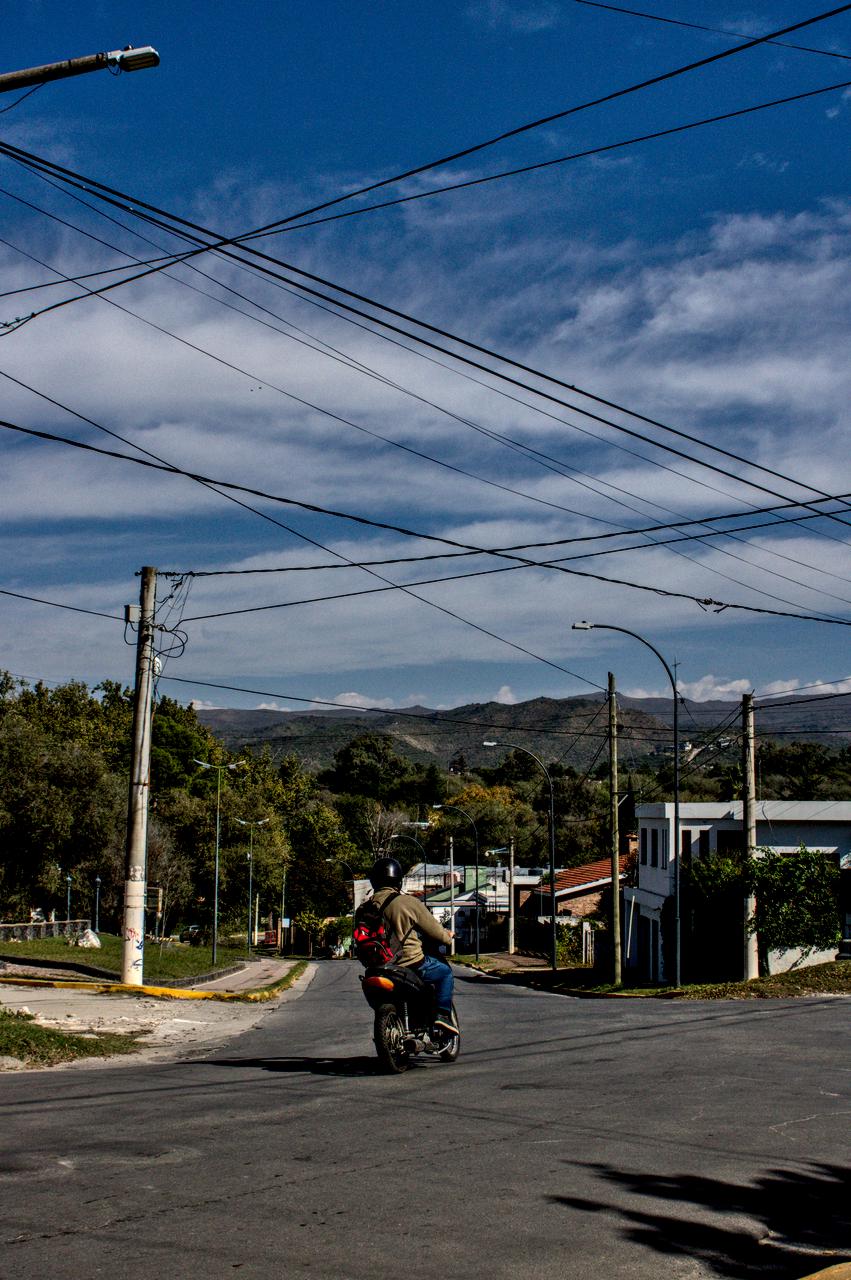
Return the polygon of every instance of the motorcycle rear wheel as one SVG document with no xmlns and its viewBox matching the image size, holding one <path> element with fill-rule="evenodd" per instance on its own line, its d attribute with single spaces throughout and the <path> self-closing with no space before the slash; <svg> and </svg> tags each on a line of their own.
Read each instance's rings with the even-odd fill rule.
<svg viewBox="0 0 851 1280">
<path fill-rule="evenodd" d="M 409 1055 L 404 1045 L 405 1033 L 401 1019 L 395 1006 L 389 1004 L 378 1007 L 375 1015 L 374 1040 L 378 1058 L 385 1070 L 396 1074 L 404 1072 L 409 1067 Z"/>
</svg>

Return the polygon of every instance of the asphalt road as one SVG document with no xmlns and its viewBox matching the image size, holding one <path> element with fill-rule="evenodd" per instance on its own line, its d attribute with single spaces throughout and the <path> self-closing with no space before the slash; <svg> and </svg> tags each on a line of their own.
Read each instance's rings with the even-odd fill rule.
<svg viewBox="0 0 851 1280">
<path fill-rule="evenodd" d="M 368 1009 L 358 990 L 356 964 L 323 962 L 302 996 L 271 1012 L 261 1025 L 198 1060 L 11 1074 L 0 1079 L 0 1278 L 98 1276 L 285 1277 L 289 1280 L 411 1280 L 464 1277 L 522 1280 L 583 1277 L 799 1277 L 851 1256 L 848 1196 L 851 1064 L 849 1002 L 834 998 L 781 1002 L 701 1003 L 569 1000 L 472 978 L 458 980 L 457 998 L 464 1036 L 461 1058 L 451 1066 L 426 1061 L 399 1078 L 376 1074 Z"/>
</svg>

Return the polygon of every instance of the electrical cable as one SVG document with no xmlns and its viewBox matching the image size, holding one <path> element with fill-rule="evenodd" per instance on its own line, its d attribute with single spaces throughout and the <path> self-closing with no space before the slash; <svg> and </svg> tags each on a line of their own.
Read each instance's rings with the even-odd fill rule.
<svg viewBox="0 0 851 1280">
<path fill-rule="evenodd" d="M 835 679 L 813 682 L 808 684 L 798 685 L 791 689 L 778 691 L 774 693 L 756 694 L 755 699 L 762 702 L 766 699 L 781 697 L 791 694 L 795 694 L 800 690 L 804 690 L 846 682 L 851 682 L 851 675 L 846 675 Z"/>
<path fill-rule="evenodd" d="M 589 101 L 558 111 L 503 132 L 481 142 L 423 164 L 418 165 L 396 175 L 344 193 L 339 196 L 281 219 L 276 220 L 257 230 L 265 232 L 376 190 L 469 156 L 513 138 L 597 106 L 614 101 L 705 67 L 839 15 L 851 9 L 851 4 L 846 3 L 806 19 L 775 30 L 762 36 L 749 39 L 743 44 L 691 62 Z"/>
<path fill-rule="evenodd" d="M 46 81 L 43 81 L 30 88 L 12 103 L 4 108 L 0 109 L 0 114 L 4 114 L 14 109 L 18 106 L 26 99 L 43 87 Z"/>
<path fill-rule="evenodd" d="M 304 601 L 261 606 L 203 617 L 230 616 L 235 613 L 259 612 L 267 609 L 291 607 L 295 604 L 313 603 L 382 593 L 388 590 L 399 590 L 474 628 L 597 688 L 602 686 L 525 649 L 466 619 L 461 618 L 443 606 L 415 595 L 409 587 L 483 576 L 524 567 L 552 568 L 559 572 L 649 592 L 667 598 L 683 599 L 717 612 L 733 609 L 769 616 L 787 617 L 802 621 L 824 622 L 834 625 L 851 626 L 851 620 L 824 615 L 793 613 L 704 597 L 569 568 L 556 562 L 529 561 L 509 554 L 510 559 L 521 560 L 521 564 L 502 569 L 493 569 L 406 584 L 395 583 L 352 561 L 350 566 L 360 568 L 385 582 L 385 586 L 337 594 Z M 502 557 L 505 553 L 491 552 L 436 535 L 418 532 L 353 514 L 321 507 L 298 500 L 269 494 L 243 485 L 212 479 L 163 463 L 144 458 L 135 458 L 89 444 L 26 428 L 0 420 L 0 426 L 39 438 L 63 443 L 85 451 L 192 479 L 209 487 L 218 486 L 222 489 L 233 489 L 287 505 L 422 539 Z M 331 554 L 341 554 L 324 547 Z M 203 620 L 199 617 L 185 621 Z"/>
<path fill-rule="evenodd" d="M 756 104 L 605 144 L 599 144 L 583 150 L 452 183 L 323 217 L 294 223 L 271 232 L 259 231 L 235 238 L 234 243 L 242 246 L 272 234 L 283 234 L 357 217 L 365 214 L 398 207 L 457 191 L 468 190 L 499 181 L 556 167 L 567 163 L 608 153 L 644 143 L 674 136 L 707 126 L 737 119 L 762 111 L 807 100 L 848 88 L 851 81 L 843 81 Z"/>
<path fill-rule="evenodd" d="M 132 315 L 135 315 L 156 330 L 165 334 L 201 353 L 207 355 L 228 367 L 232 368 L 247 375 L 246 371 L 242 370 L 221 358 L 216 356 L 193 343 L 191 343 L 168 330 L 143 317 L 138 317 L 137 313 L 130 311 L 110 299 L 105 299 L 120 310 Z M 266 385 L 269 385 L 283 394 L 321 412 L 328 414 L 332 417 L 337 417 L 337 419 L 369 434 L 375 435 L 376 433 L 369 432 L 368 429 L 360 427 L 359 424 L 355 424 L 346 419 L 342 419 L 337 415 L 329 414 L 329 411 L 321 409 L 321 408 L 294 396 L 285 390 L 267 382 Z M 747 587 L 748 585 L 735 578 L 704 563 L 701 567 L 738 585 Z M 789 604 L 796 608 L 800 607 L 797 602 L 790 601 L 773 593 L 767 592 L 760 588 L 749 587 L 753 590 L 779 602 Z M 778 574 L 774 571 L 768 570 L 778 576 L 799 586 L 804 586 L 807 590 L 819 591 L 819 589 L 808 583 L 800 583 L 798 580 L 790 578 L 786 575 Z M 743 562 L 750 565 L 751 562 L 724 549 L 719 549 L 722 554 Z M 439 460 L 432 459 L 427 455 L 417 454 L 431 461 L 436 461 L 441 465 L 447 466 L 451 469 L 459 470 L 451 465 L 453 464 L 444 463 Z M 388 440 L 386 437 L 378 437 L 389 443 L 395 444 L 399 447 L 405 449 L 410 452 L 418 453 L 418 451 L 410 450 L 407 446 L 399 445 L 398 442 Z M 694 563 L 699 563 L 692 558 L 679 551 L 677 551 L 672 547 L 675 553 Z M 767 548 L 769 554 L 777 555 L 781 554 Z M 833 596 L 835 593 L 825 592 L 822 589 L 821 593 Z M 848 602 L 842 597 L 835 597 L 846 603 Z M 492 482 L 485 480 L 485 483 L 492 483 Z M 735 538 L 735 535 L 731 534 L 729 536 Z M 804 567 L 814 568 L 814 566 L 806 566 Z M 249 511 L 255 509 L 248 507 Z M 470 474 L 463 471 L 462 474 Z M 27 254 L 26 256 L 32 257 L 32 255 Z M 57 270 L 54 268 L 47 268 L 53 270 Z M 25 252 L 22 249 L 18 252 Z M 735 540 L 743 541 L 740 538 Z M 840 576 L 831 574 L 830 576 Z M 47 267 L 47 264 L 41 263 Z"/>
<path fill-rule="evenodd" d="M 401 591 L 451 617 L 455 617 L 477 630 L 544 662 L 598 689 L 602 686 L 545 658 L 509 641 L 465 618 L 460 618 L 444 606 L 418 596 L 411 590 L 411 586 L 433 585 L 444 582 L 488 576 L 492 573 L 508 572 L 510 568 L 553 568 L 558 572 L 619 586 L 626 586 L 635 590 L 645 591 L 671 599 L 689 600 L 704 609 L 711 609 L 715 612 L 723 612 L 727 609 L 740 609 L 745 612 L 763 614 L 770 617 L 789 617 L 801 622 L 824 622 L 836 626 L 851 626 L 851 621 L 822 614 L 792 613 L 750 605 L 716 600 L 709 596 L 699 596 L 649 585 L 567 567 L 555 561 L 530 561 L 524 557 L 498 552 L 490 552 L 485 548 L 473 548 L 466 544 L 434 534 L 426 534 L 397 525 L 389 525 L 382 521 L 369 520 L 366 516 L 355 516 L 348 512 L 337 511 L 293 498 L 285 498 L 222 480 L 213 480 L 190 471 L 184 471 L 167 463 L 152 461 L 148 458 L 135 458 L 90 444 L 27 428 L 21 428 L 13 422 L 0 420 L 0 426 L 42 439 L 63 443 L 84 451 L 145 467 L 168 474 L 183 476 L 207 486 L 217 486 L 221 489 L 234 489 L 242 493 L 247 493 L 289 506 L 340 518 L 380 529 L 390 530 L 415 538 L 438 541 L 447 545 L 522 562 L 499 570 L 483 570 L 405 584 L 390 581 L 378 573 L 353 562 L 349 562 L 352 568 L 359 568 L 384 582 L 384 586 L 317 597 L 313 599 L 277 604 L 255 605 L 255 607 L 214 614 L 205 614 L 204 618 L 233 616 L 238 613 L 256 613 L 278 608 L 289 608 L 296 604 L 312 604 L 341 599 L 350 599 L 354 596 L 380 594 L 390 590 Z M 306 535 L 298 534 L 318 547 L 320 543 L 313 539 L 307 539 Z M 342 559 L 348 558 L 326 547 L 330 554 L 339 554 Z M 200 616 L 185 621 L 203 621 Z M 764 595 L 769 595 L 766 590 L 760 592 Z"/>
<path fill-rule="evenodd" d="M 720 35 L 733 39 L 747 40 L 751 37 L 744 33 L 730 31 L 722 28 L 712 27 L 676 18 L 672 18 L 602 2 L 602 0 L 573 0 L 573 2 L 583 6 L 649 20 L 664 24 Z M 851 60 L 851 55 L 826 49 L 818 48 L 780 40 L 771 40 L 766 42 L 781 47 L 837 59 Z"/>
<path fill-rule="evenodd" d="M 600 415 L 560 399 L 548 392 L 537 389 L 471 358 L 452 351 L 430 340 L 410 332 L 377 316 L 373 316 L 301 282 L 279 274 L 266 264 L 270 263 L 280 265 L 298 275 L 322 284 L 348 297 L 365 302 L 380 310 L 481 353 L 561 387 L 579 394 L 599 404 L 612 408 L 669 433 L 790 483 L 806 488 L 820 496 L 827 496 L 814 487 L 729 451 L 617 404 L 531 367 L 432 325 L 329 281 L 245 245 L 242 250 L 252 255 L 255 270 L 274 279 L 282 280 L 310 298 L 318 298 L 345 313 L 341 318 L 346 319 L 352 314 L 392 332 L 407 337 L 420 345 L 439 352 L 465 364 L 506 382 L 612 428 L 617 431 L 641 440 L 655 448 L 668 452 L 733 479 L 737 482 L 777 497 L 786 497 L 756 482 L 729 472 L 720 467 L 633 430 Z M 82 179 L 86 189 L 108 203 L 116 205 L 159 226 L 165 225 L 139 212 L 139 206 L 152 209 L 182 226 L 191 228 L 211 237 L 216 234 L 183 219 L 170 215 L 143 202 L 134 200 L 131 204 L 126 203 L 130 198 L 92 179 Z M 9 154 L 27 167 L 27 156 L 38 165 L 48 166 L 52 172 L 65 176 L 63 180 L 73 183 L 80 177 L 69 171 L 14 148 L 0 144 L 0 152 Z M 219 250 L 225 258 L 244 264 L 244 259 L 224 250 Z M 122 198 L 125 203 L 110 199 L 109 192 Z M 198 240 L 197 236 L 190 236 L 186 239 Z M 217 245 L 208 245 L 208 249 L 216 249 Z M 837 519 L 836 523 L 849 524 Z M 103 296 L 101 290 L 96 296 Z M 207 251 L 200 248 L 197 252 Z"/>
<path fill-rule="evenodd" d="M 287 390 L 265 380 L 256 375 L 257 380 L 289 398 L 294 398 L 297 402 L 344 423 L 365 434 L 371 437 L 382 441 L 411 454 L 460 474 L 501 490 L 537 503 L 559 510 L 564 511 L 570 514 L 580 515 L 583 514 L 560 504 L 553 503 L 519 491 L 509 486 L 502 485 L 487 478 L 473 473 L 463 468 L 458 467 L 441 459 L 432 456 L 403 444 L 381 434 L 364 427 L 360 424 L 333 414 L 319 406 L 313 404 L 298 397 L 287 391 Z M 447 413 L 458 421 L 477 430 L 481 430 L 493 439 L 496 434 L 480 427 L 476 424 L 462 418 L 441 406 L 429 401 L 425 401 L 423 397 L 419 396 L 396 383 L 392 383 L 385 379 L 374 371 L 363 365 L 358 362 L 357 366 L 359 370 L 377 378 L 381 381 L 393 386 L 407 394 L 412 395 L 417 399 L 429 404 L 440 412 Z M 822 569 L 818 566 L 814 566 L 793 557 L 789 557 L 770 548 L 761 548 L 765 553 L 797 564 L 812 571 L 819 572 L 838 579 L 848 581 L 848 579 L 843 579 L 841 575 Z M 173 332 L 151 322 L 144 317 L 140 316 L 138 312 L 135 312 L 116 303 L 112 299 L 103 299 L 116 306 L 127 314 L 134 316 L 146 324 L 150 324 L 155 330 L 173 338 L 178 341 L 182 342 L 186 341 Z M 234 365 L 230 362 L 224 361 L 206 348 L 202 348 L 195 344 L 189 344 L 192 349 L 213 359 L 218 362 L 222 363 L 226 366 L 244 374 L 248 377 L 254 378 L 256 376 L 251 374 L 246 370 Z M 214 299 L 214 300 L 227 307 L 262 324 L 265 324 L 276 332 L 282 332 L 275 326 L 267 325 L 267 322 L 257 317 L 251 316 L 240 308 L 235 308 L 230 304 L 221 299 Z M 16 246 L 12 245 L 7 241 L 0 241 L 7 244 L 23 255 L 30 258 L 46 268 L 59 274 L 58 269 L 53 267 Z M 745 586 L 749 585 L 736 578 L 734 578 L 704 563 L 700 566 L 708 571 L 716 574 L 738 585 Z M 11 196 L 11 198 L 18 200 L 30 208 L 51 218 L 57 217 L 48 211 L 43 209 L 8 192 L 3 193 Z M 802 586 L 806 589 L 819 593 L 820 589 L 814 586 L 810 582 L 802 583 L 798 580 L 782 574 L 775 575 L 798 586 Z M 723 548 L 715 548 L 719 553 L 736 560 L 749 566 L 753 567 L 753 562 L 745 557 L 739 556 Z M 214 297 L 204 290 L 200 290 L 184 281 L 182 281 L 167 272 L 166 275 L 170 278 L 201 294 L 206 297 Z M 83 235 L 87 236 L 91 233 L 87 232 L 64 219 L 57 219 L 62 225 L 70 227 Z M 668 545 L 671 550 L 685 559 L 689 560 L 693 563 L 702 563 L 694 560 L 690 557 L 686 556 L 681 552 L 676 551 L 670 543 L 657 543 L 654 545 Z M 747 540 L 739 538 L 732 531 L 728 536 L 732 539 L 740 542 L 749 547 L 750 545 Z M 92 237 L 98 242 L 123 253 L 117 246 L 112 245 L 98 237 Z M 226 286 L 220 286 L 227 289 L 252 305 L 259 305 L 254 303 L 243 295 L 237 293 Z M 216 283 L 215 279 L 193 266 L 191 269 L 205 278 L 212 280 Z M 585 518 L 601 522 L 606 523 L 601 517 L 587 516 Z M 301 339 L 296 338 L 291 334 L 284 333 L 283 335 L 300 343 Z M 622 502 L 619 504 L 625 506 L 634 511 L 638 512 L 638 509 Z M 781 598 L 783 597 L 770 597 L 777 599 L 784 603 L 794 603 Z M 352 367 L 349 362 L 349 357 L 345 357 L 344 362 L 348 367 Z M 845 603 L 850 603 L 843 597 L 834 597 Z M 331 358 L 336 358 L 342 355 L 337 351 Z M 833 597 L 833 593 L 821 591 L 821 595 L 822 593 Z M 108 219 L 120 226 L 124 225 L 119 223 L 114 219 Z M 270 312 L 265 308 L 259 308 L 270 314 L 275 314 Z M 761 566 L 762 571 L 776 572 L 771 570 L 766 570 Z M 307 345 L 312 349 L 317 349 L 309 343 Z M 600 491 L 591 486 L 594 491 L 599 493 Z M 609 495 L 603 495 L 609 497 L 609 500 L 614 501 Z M 575 483 L 581 483 L 573 477 Z M 672 469 L 677 474 L 684 474 Z M 760 588 L 754 588 L 759 592 Z M 283 321 L 286 325 L 289 322 Z M 323 343 L 322 346 L 328 346 Z M 769 595 L 772 593 L 763 593 Z M 80 202 L 85 204 L 88 202 Z M 139 234 L 135 232 L 132 234 Z M 642 457 L 645 455 L 638 455 Z"/>
<path fill-rule="evenodd" d="M 0 588 L 0 594 L 30 602 L 38 603 L 60 609 L 101 617 L 120 622 L 125 621 L 122 617 L 95 610 L 88 609 L 10 590 Z"/>
</svg>

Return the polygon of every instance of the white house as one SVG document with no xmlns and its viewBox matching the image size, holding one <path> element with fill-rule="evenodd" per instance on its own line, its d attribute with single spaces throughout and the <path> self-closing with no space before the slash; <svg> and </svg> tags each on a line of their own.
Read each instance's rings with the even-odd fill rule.
<svg viewBox="0 0 851 1280">
<path fill-rule="evenodd" d="M 674 806 L 671 802 L 640 805 L 636 810 L 639 843 L 636 886 L 625 889 L 624 932 L 624 963 L 643 970 L 652 981 L 665 980 L 661 932 L 662 911 L 666 899 L 674 895 L 675 858 L 674 839 Z M 842 872 L 841 903 L 843 938 L 851 937 L 851 904 L 848 881 L 851 874 L 851 801 L 781 801 L 763 800 L 756 803 L 756 846 L 793 852 L 803 845 L 836 857 Z M 743 809 L 742 801 L 680 804 L 680 853 L 693 859 L 715 852 L 730 852 L 744 848 Z M 801 963 L 816 963 L 835 958 L 835 951 L 815 953 L 804 960 L 798 952 L 771 954 L 773 972 Z"/>
</svg>

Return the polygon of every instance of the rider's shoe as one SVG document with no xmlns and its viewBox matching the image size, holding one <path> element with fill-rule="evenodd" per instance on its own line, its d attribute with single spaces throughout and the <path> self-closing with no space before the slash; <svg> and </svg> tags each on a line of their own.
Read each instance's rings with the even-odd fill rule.
<svg viewBox="0 0 851 1280">
<path fill-rule="evenodd" d="M 457 1033 L 457 1026 L 452 1011 L 439 1009 L 433 1023 L 434 1029 L 440 1032 L 451 1035 Z"/>
</svg>

